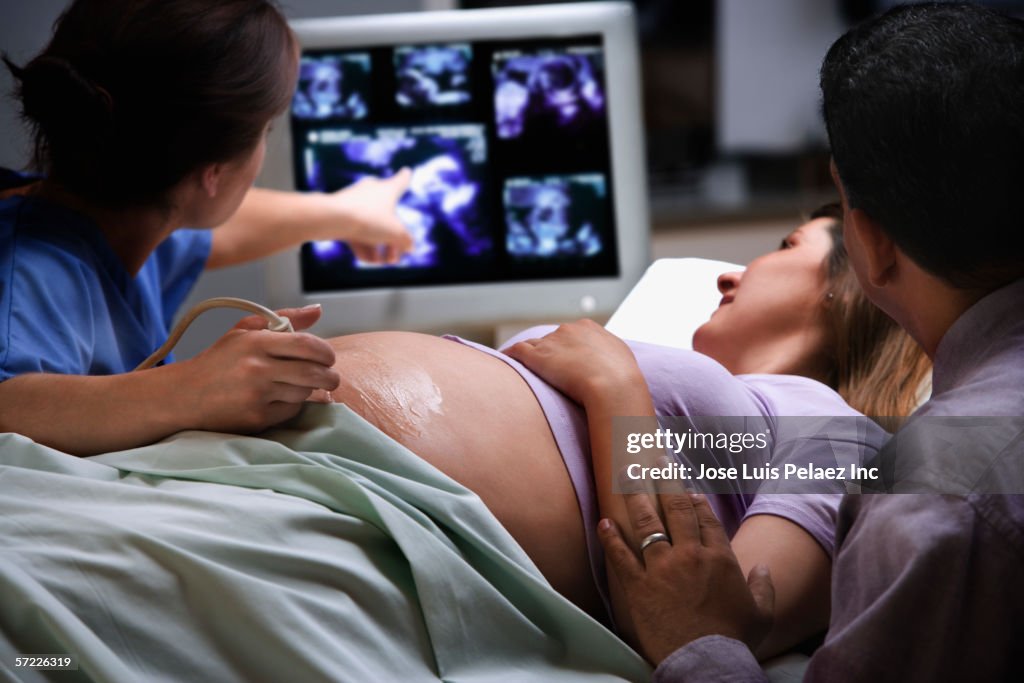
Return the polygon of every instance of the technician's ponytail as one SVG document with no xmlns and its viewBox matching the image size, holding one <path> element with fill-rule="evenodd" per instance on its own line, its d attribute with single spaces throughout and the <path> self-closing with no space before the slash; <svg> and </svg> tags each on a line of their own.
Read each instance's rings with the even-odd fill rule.
<svg viewBox="0 0 1024 683">
<path fill-rule="evenodd" d="M 90 160 L 101 155 L 109 143 L 113 125 L 113 104 L 108 92 L 82 75 L 66 60 L 56 56 L 42 54 L 22 68 L 15 66 L 5 54 L 3 60 L 18 84 L 18 95 L 21 99 L 24 117 L 36 126 L 34 164 L 40 168 L 45 168 L 49 157 L 54 151 L 63 157 L 59 165 L 70 167 L 91 166 Z"/>
<path fill-rule="evenodd" d="M 42 53 L 22 67 L 2 58 L 16 81 L 24 119 L 31 127 L 35 143 L 34 165 L 68 190 L 93 203 L 117 206 L 163 203 L 169 190 L 189 173 L 207 163 L 231 161 L 254 149 L 268 121 L 287 107 L 297 72 L 297 46 L 285 20 L 269 0 L 75 0 L 57 21 L 53 39 Z"/>
</svg>

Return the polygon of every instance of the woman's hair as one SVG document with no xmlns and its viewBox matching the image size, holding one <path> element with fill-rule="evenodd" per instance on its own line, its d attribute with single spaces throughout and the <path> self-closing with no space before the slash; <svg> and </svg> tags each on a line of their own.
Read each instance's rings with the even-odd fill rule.
<svg viewBox="0 0 1024 683">
<path fill-rule="evenodd" d="M 269 0 L 75 0 L 57 20 L 53 38 L 43 52 L 21 68 L 3 58 L 16 80 L 23 118 L 32 126 L 35 144 L 35 166 L 69 191 L 90 202 L 113 207 L 164 203 L 169 190 L 201 165 L 236 160 L 255 148 L 268 122 L 287 107 L 297 74 L 297 44 L 284 18 Z"/>
<path fill-rule="evenodd" d="M 841 207 L 837 204 L 828 204 L 811 213 L 811 219 L 826 217 L 834 220 L 830 230 L 833 245 L 824 265 L 829 295 L 826 317 L 832 341 L 829 353 L 832 369 L 830 383 L 849 405 L 860 412 L 876 418 L 897 418 L 909 415 L 919 405 L 922 386 L 929 380 L 931 362 L 914 340 L 894 321 L 867 299 L 850 265 L 843 239 Z M 899 420 L 882 420 L 886 427 L 896 427 Z"/>
</svg>

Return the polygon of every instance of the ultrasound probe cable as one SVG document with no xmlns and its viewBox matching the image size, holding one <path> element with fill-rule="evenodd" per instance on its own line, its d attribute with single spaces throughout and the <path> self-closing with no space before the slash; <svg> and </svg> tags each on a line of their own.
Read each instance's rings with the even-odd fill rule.
<svg viewBox="0 0 1024 683">
<path fill-rule="evenodd" d="M 191 309 L 174 327 L 165 343 L 133 370 L 137 371 L 151 368 L 166 357 L 178 342 L 186 330 L 197 317 L 206 311 L 216 308 L 233 308 L 263 316 L 268 321 L 268 329 L 280 332 L 293 332 L 294 330 L 289 319 L 276 313 L 261 305 L 244 299 L 232 297 L 215 297 L 201 302 Z"/>
</svg>

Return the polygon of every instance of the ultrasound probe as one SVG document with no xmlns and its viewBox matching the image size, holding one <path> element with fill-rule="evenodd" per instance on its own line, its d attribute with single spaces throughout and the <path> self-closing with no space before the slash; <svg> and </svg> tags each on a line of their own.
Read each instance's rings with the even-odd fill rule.
<svg viewBox="0 0 1024 683">
<path fill-rule="evenodd" d="M 215 297 L 201 302 L 191 309 L 174 327 L 165 343 L 133 370 L 137 371 L 151 368 L 167 356 L 193 321 L 204 312 L 216 308 L 233 308 L 263 316 L 268 321 L 268 329 L 279 332 L 294 332 L 293 326 L 288 318 L 280 315 L 261 305 L 244 299 L 232 297 Z"/>
</svg>

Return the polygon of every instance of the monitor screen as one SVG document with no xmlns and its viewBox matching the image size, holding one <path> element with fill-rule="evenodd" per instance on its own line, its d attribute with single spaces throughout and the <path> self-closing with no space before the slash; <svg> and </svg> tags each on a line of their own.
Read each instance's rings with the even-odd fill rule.
<svg viewBox="0 0 1024 683">
<path fill-rule="evenodd" d="M 333 192 L 369 176 L 388 176 L 406 167 L 412 170 L 410 187 L 400 201 L 397 213 L 413 237 L 413 248 L 392 266 L 361 262 L 342 241 L 309 242 L 300 250 L 302 287 L 306 293 L 396 286 L 458 284 L 618 276 L 619 271 L 610 165 L 609 129 L 604 51 L 601 34 L 539 40 L 486 40 L 374 46 L 351 49 L 305 49 L 301 55 L 299 81 L 290 112 L 294 175 L 299 190 Z"/>
<path fill-rule="evenodd" d="M 322 334 L 388 329 L 440 332 L 610 313 L 649 265 L 649 233 L 635 16 L 629 2 L 589 2 L 519 8 L 423 12 L 296 20 L 291 23 L 301 47 L 298 84 L 290 107 L 270 133 L 260 184 L 270 188 L 330 193 L 370 177 L 384 177 L 409 167 L 412 180 L 396 211 L 414 239 L 413 248 L 394 266 L 363 262 L 341 241 L 314 242 L 274 255 L 264 266 L 267 303 L 278 308 L 318 302 L 324 309 L 317 331 Z"/>
</svg>

